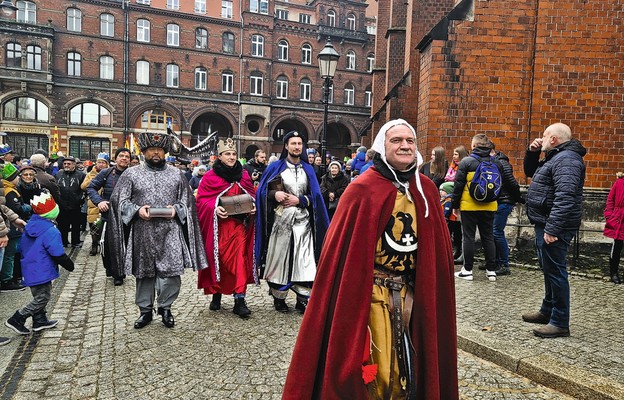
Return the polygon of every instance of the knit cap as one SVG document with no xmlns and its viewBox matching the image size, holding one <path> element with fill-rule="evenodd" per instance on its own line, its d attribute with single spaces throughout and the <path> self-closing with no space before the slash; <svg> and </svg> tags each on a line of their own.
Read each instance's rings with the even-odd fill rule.
<svg viewBox="0 0 624 400">
<path fill-rule="evenodd" d="M 440 185 L 439 189 L 442 190 L 448 194 L 450 194 L 453 192 L 454 188 L 454 183 L 452 182 L 445 182 Z"/>
<path fill-rule="evenodd" d="M 2 171 L 2 178 L 10 182 L 11 181 L 15 179 L 19 174 L 19 170 L 16 168 L 14 164 L 10 163 L 5 163 L 3 168 Z"/>
<path fill-rule="evenodd" d="M 59 208 L 50 193 L 46 191 L 42 191 L 42 193 L 34 196 L 30 203 L 31 206 L 34 213 L 44 218 L 51 220 L 55 219 L 59 213 Z"/>
</svg>

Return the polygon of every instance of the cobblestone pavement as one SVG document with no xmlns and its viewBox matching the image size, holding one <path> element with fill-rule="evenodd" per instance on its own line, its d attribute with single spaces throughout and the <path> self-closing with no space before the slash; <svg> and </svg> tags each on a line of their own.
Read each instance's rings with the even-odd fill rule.
<svg viewBox="0 0 624 400">
<path fill-rule="evenodd" d="M 60 321 L 57 328 L 28 336 L 19 336 L 4 328 L 0 334 L 13 337 L 13 342 L 0 348 L 0 398 L 29 399 L 279 399 L 301 317 L 297 313 L 281 314 L 274 311 L 265 285 L 249 288 L 248 302 L 253 314 L 249 320 L 242 320 L 232 313 L 233 298 L 224 298 L 222 311 L 208 311 L 209 298 L 196 289 L 196 274 L 190 271 L 184 275 L 182 291 L 172 310 L 176 319 L 176 328 L 166 329 L 157 317 L 152 324 L 141 330 L 133 330 L 133 323 L 138 315 L 134 302 L 134 281 L 130 277 L 122 287 L 114 287 L 111 280 L 106 278 L 99 257 L 88 257 L 88 242 L 85 247 L 76 256 L 76 270 L 70 274 L 65 271 L 55 285 L 55 297 L 49 306 L 50 317 Z M 459 373 L 462 399 L 571 399 L 496 365 L 464 352 L 459 353 Z M 0 294 L 0 308 L 4 320 L 31 296 L 27 292 Z M 458 297 L 467 296 L 471 287 L 458 283 Z M 500 282 L 484 287 L 490 291 L 506 286 L 502 278 Z M 523 331 L 526 341 L 535 340 Z M 481 320 L 477 319 L 474 326 L 482 326 Z M 475 280 L 472 291 L 481 284 Z M 516 275 L 531 275 L 526 271 Z"/>
</svg>

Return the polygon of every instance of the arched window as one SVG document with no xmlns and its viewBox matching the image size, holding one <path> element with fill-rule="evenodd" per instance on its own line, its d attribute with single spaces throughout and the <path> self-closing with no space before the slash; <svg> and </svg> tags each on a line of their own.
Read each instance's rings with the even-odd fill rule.
<svg viewBox="0 0 624 400">
<path fill-rule="evenodd" d="M 288 61 L 288 59 L 289 45 L 287 41 L 282 39 L 278 43 L 278 59 L 281 61 Z"/>
<path fill-rule="evenodd" d="M 222 48 L 223 52 L 229 54 L 233 54 L 235 50 L 235 37 L 233 33 L 229 32 L 225 32 L 222 36 Z"/>
<path fill-rule="evenodd" d="M 369 72 L 369 73 L 373 71 L 375 60 L 375 56 L 373 53 L 369 53 L 367 56 L 367 72 Z"/>
<path fill-rule="evenodd" d="M 260 35 L 252 35 L 251 46 L 251 55 L 257 57 L 263 57 L 264 55 L 264 37 Z"/>
<path fill-rule="evenodd" d="M 113 15 L 105 13 L 100 15 L 100 32 L 101 36 L 114 37 L 114 27 L 115 19 Z"/>
<path fill-rule="evenodd" d="M 353 31 L 357 30 L 356 29 L 356 18 L 354 14 L 353 13 L 349 13 L 347 17 L 347 29 Z"/>
<path fill-rule="evenodd" d="M 109 110 L 99 104 L 86 102 L 77 105 L 71 108 L 69 112 L 69 123 L 72 125 L 80 125 L 103 126 L 111 126 L 111 114 Z"/>
<path fill-rule="evenodd" d="M 263 76 L 261 72 L 255 71 L 251 73 L 250 78 L 250 94 L 254 96 L 262 96 L 263 94 Z"/>
<path fill-rule="evenodd" d="M 136 64 L 136 83 L 142 85 L 150 85 L 150 65 L 148 61 L 143 60 L 139 60 Z"/>
<path fill-rule="evenodd" d="M 207 72 L 206 68 L 202 67 L 198 67 L 196 68 L 195 69 L 195 89 L 198 90 L 206 90 L 207 88 Z"/>
<path fill-rule="evenodd" d="M 345 86 L 344 91 L 344 104 L 347 105 L 353 105 L 354 103 L 355 88 L 354 88 L 353 84 L 349 83 L 348 82 Z"/>
<path fill-rule="evenodd" d="M 179 87 L 179 66 L 175 64 L 168 64 L 166 67 L 166 86 L 168 87 L 175 88 Z"/>
<path fill-rule="evenodd" d="M 67 8 L 67 17 L 66 26 L 68 31 L 77 32 L 81 32 L 81 28 L 82 14 L 80 9 L 74 8 Z"/>
<path fill-rule="evenodd" d="M 356 55 L 354 51 L 350 50 L 349 50 L 346 55 L 346 69 L 353 70 L 357 69 L 356 68 Z"/>
<path fill-rule="evenodd" d="M 303 101 L 310 101 L 311 99 L 311 82 L 308 78 L 303 78 L 300 82 L 300 100 Z"/>
<path fill-rule="evenodd" d="M 196 41 L 195 44 L 195 48 L 202 49 L 207 49 L 208 47 L 208 32 L 206 29 L 202 28 L 197 28 L 195 31 L 195 37 Z"/>
<path fill-rule="evenodd" d="M 167 24 L 167 45 L 170 46 L 179 46 L 180 34 L 180 29 L 178 25 L 176 24 Z"/>
<path fill-rule="evenodd" d="M 100 56 L 100 79 L 109 80 L 114 80 L 114 61 L 113 57 L 109 56 Z"/>
<path fill-rule="evenodd" d="M 16 21 L 21 23 L 25 23 L 36 24 L 36 3 L 29 1 L 17 1 L 16 5 L 18 9 L 16 13 Z"/>
<path fill-rule="evenodd" d="M 33 45 L 29 45 L 27 48 L 27 69 L 36 70 L 42 70 L 42 51 L 41 47 Z"/>
<path fill-rule="evenodd" d="M 304 64 L 311 64 L 312 60 L 312 47 L 310 44 L 306 43 L 302 45 L 302 57 L 301 62 Z"/>
<path fill-rule="evenodd" d="M 289 82 L 287 77 L 283 75 L 281 75 L 277 78 L 276 83 L 276 98 L 281 99 L 287 99 L 288 97 L 288 86 Z"/>
<path fill-rule="evenodd" d="M 327 14 L 327 25 L 331 27 L 335 27 L 336 25 L 336 12 L 333 10 L 329 10 Z"/>
<path fill-rule="evenodd" d="M 22 52 L 22 46 L 18 43 L 11 42 L 6 44 L 6 66 L 8 67 L 21 68 Z"/>
<path fill-rule="evenodd" d="M 67 74 L 70 76 L 81 76 L 81 57 L 80 53 L 74 52 L 67 52 Z"/>
<path fill-rule="evenodd" d="M 49 122 L 49 107 L 42 102 L 34 98 L 28 97 L 20 97 L 18 98 L 14 98 L 4 103 L 3 110 L 3 118 L 7 120 L 33 121 L 42 122 Z"/>
<path fill-rule="evenodd" d="M 144 42 L 150 42 L 150 21 L 149 21 L 145 19 L 141 19 L 137 20 L 137 41 Z"/>
</svg>

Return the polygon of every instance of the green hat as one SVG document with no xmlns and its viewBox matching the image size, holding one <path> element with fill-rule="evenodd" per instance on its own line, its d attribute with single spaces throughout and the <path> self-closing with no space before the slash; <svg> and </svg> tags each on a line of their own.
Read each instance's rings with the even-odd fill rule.
<svg viewBox="0 0 624 400">
<path fill-rule="evenodd" d="M 11 181 L 15 179 L 19 174 L 19 170 L 11 163 L 5 163 L 3 168 L 2 171 L 2 178 L 8 181 Z"/>
<path fill-rule="evenodd" d="M 454 187 L 454 183 L 452 182 L 445 182 L 440 185 L 439 189 L 444 191 L 448 194 L 449 194 L 453 193 Z"/>
</svg>

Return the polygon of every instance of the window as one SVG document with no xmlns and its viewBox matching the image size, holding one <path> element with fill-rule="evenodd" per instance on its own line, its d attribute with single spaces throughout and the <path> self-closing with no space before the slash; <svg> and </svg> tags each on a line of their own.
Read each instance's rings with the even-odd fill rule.
<svg viewBox="0 0 624 400">
<path fill-rule="evenodd" d="M 37 121 L 38 122 L 49 122 L 49 108 L 42 102 L 34 98 L 28 97 L 20 97 L 18 98 L 14 98 L 8 101 L 4 105 L 4 119 L 11 120 Z"/>
<path fill-rule="evenodd" d="M 172 117 L 163 110 L 151 110 L 144 112 L 141 118 L 141 128 L 145 129 L 160 130 L 166 130 L 166 125 L 168 121 L 172 121 Z"/>
<path fill-rule="evenodd" d="M 346 69 L 353 70 L 355 70 L 356 66 L 356 56 L 354 51 L 351 50 L 347 52 L 346 59 Z"/>
<path fill-rule="evenodd" d="M 329 10 L 327 14 L 327 25 L 331 27 L 335 27 L 336 25 L 336 14 L 334 10 Z"/>
<path fill-rule="evenodd" d="M 141 60 L 136 62 L 136 83 L 142 85 L 149 85 L 150 81 L 150 66 L 148 61 Z"/>
<path fill-rule="evenodd" d="M 21 49 L 21 45 L 17 43 L 10 43 L 12 42 L 6 44 L 6 66 L 8 67 L 21 68 L 22 53 Z"/>
<path fill-rule="evenodd" d="M 36 24 L 36 4 L 30 1 L 17 1 L 16 5 L 18 9 L 16 13 L 16 21 L 21 23 L 25 23 Z"/>
<path fill-rule="evenodd" d="M 113 57 L 107 56 L 100 56 L 100 79 L 110 80 L 114 80 L 114 61 Z"/>
<path fill-rule="evenodd" d="M 195 13 L 206 14 L 206 0 L 195 0 L 195 4 L 194 9 Z"/>
<path fill-rule="evenodd" d="M 233 90 L 234 76 L 232 72 L 227 71 L 222 73 L 222 92 L 225 93 L 233 93 Z"/>
<path fill-rule="evenodd" d="M 306 43 L 302 45 L 302 51 L 301 62 L 304 64 L 311 64 L 312 56 L 312 49 L 311 45 Z"/>
<path fill-rule="evenodd" d="M 175 88 L 179 87 L 179 66 L 175 64 L 168 64 L 166 67 L 166 86 L 169 87 Z"/>
<path fill-rule="evenodd" d="M 114 37 L 114 16 L 110 14 L 101 14 L 100 19 L 100 34 L 103 36 Z"/>
<path fill-rule="evenodd" d="M 195 38 L 196 40 L 195 47 L 201 49 L 207 49 L 208 47 L 208 31 L 205 29 L 201 28 L 197 28 L 195 31 Z"/>
<path fill-rule="evenodd" d="M 250 0 L 250 11 L 254 13 L 268 14 L 268 0 Z"/>
<path fill-rule="evenodd" d="M 372 53 L 367 55 L 367 72 L 372 72 L 374 67 L 375 59 L 374 53 L 373 55 Z"/>
<path fill-rule="evenodd" d="M 311 22 L 311 16 L 308 14 L 299 13 L 299 22 L 305 24 L 310 24 Z"/>
<path fill-rule="evenodd" d="M 180 29 L 178 25 L 174 24 L 167 24 L 167 45 L 170 46 L 179 46 L 180 33 Z"/>
<path fill-rule="evenodd" d="M 83 160 L 89 159 L 94 160 L 96 159 L 98 154 L 102 152 L 110 153 L 110 141 L 106 139 L 79 137 L 69 137 L 69 154 Z"/>
<path fill-rule="evenodd" d="M 311 83 L 309 79 L 305 78 L 300 81 L 300 100 L 303 101 L 310 101 L 311 97 Z"/>
<path fill-rule="evenodd" d="M 263 77 L 261 73 L 259 72 L 252 72 L 250 78 L 250 94 L 254 96 L 262 96 L 263 94 Z"/>
<path fill-rule="evenodd" d="M 328 103 L 331 104 L 333 103 L 334 95 L 334 87 L 333 82 L 329 89 Z"/>
<path fill-rule="evenodd" d="M 347 19 L 347 29 L 353 31 L 357 30 L 356 29 L 356 19 L 355 15 L 351 13 L 352 14 L 348 14 Z"/>
<path fill-rule="evenodd" d="M 151 1 L 152 0 L 137 0 L 137 4 L 148 5 L 150 5 Z"/>
<path fill-rule="evenodd" d="M 257 57 L 263 57 L 264 55 L 264 37 L 260 35 L 252 35 L 252 40 L 251 55 Z"/>
<path fill-rule="evenodd" d="M 222 0 L 222 4 L 221 15 L 224 18 L 229 18 L 231 19 L 233 15 L 233 2 L 230 0 Z"/>
<path fill-rule="evenodd" d="M 179 10 L 180 6 L 180 0 L 167 0 L 166 4 L 166 8 L 172 10 Z"/>
<path fill-rule="evenodd" d="M 284 76 L 282 75 L 277 78 L 276 83 L 276 97 L 279 99 L 287 99 L 288 97 L 288 79 Z"/>
<path fill-rule="evenodd" d="M 278 59 L 281 61 L 288 61 L 288 55 L 289 45 L 287 41 L 285 40 L 280 40 L 278 43 Z"/>
<path fill-rule="evenodd" d="M 365 89 L 365 106 L 367 107 L 371 107 L 372 105 L 372 89 L 370 85 Z"/>
<path fill-rule="evenodd" d="M 68 8 L 67 11 L 67 30 L 75 32 L 81 32 L 81 21 L 82 15 L 80 10 L 75 8 Z"/>
<path fill-rule="evenodd" d="M 81 76 L 81 54 L 74 52 L 67 52 L 67 74 L 70 76 Z"/>
<path fill-rule="evenodd" d="M 234 34 L 229 32 L 225 32 L 222 36 L 222 51 L 225 53 L 229 54 L 233 54 L 235 49 L 235 39 Z"/>
<path fill-rule="evenodd" d="M 143 19 L 139 19 L 138 21 L 137 19 L 137 41 L 144 42 L 150 42 L 150 22 L 147 20 Z"/>
<path fill-rule="evenodd" d="M 42 70 L 42 50 L 40 46 L 29 45 L 27 48 L 27 69 L 38 70 Z"/>
<path fill-rule="evenodd" d="M 280 9 L 276 10 L 276 17 L 277 19 L 288 20 L 288 10 L 287 10 Z"/>
<path fill-rule="evenodd" d="M 347 105 L 353 105 L 354 103 L 354 97 L 355 91 L 354 86 L 350 83 L 349 83 L 345 85 L 344 94 L 344 104 Z"/>
<path fill-rule="evenodd" d="M 70 114 L 69 123 L 73 125 L 81 125 L 104 126 L 111 126 L 111 115 L 108 109 L 96 103 L 81 103 L 70 109 Z"/>
<path fill-rule="evenodd" d="M 207 88 L 207 71 L 204 67 L 199 67 L 195 69 L 195 89 L 198 90 L 206 90 Z"/>
<path fill-rule="evenodd" d="M 29 133 L 21 134 L 12 133 L 4 139 L 17 154 L 34 154 L 37 149 L 49 149 L 49 138 L 45 135 L 38 135 Z"/>
</svg>

